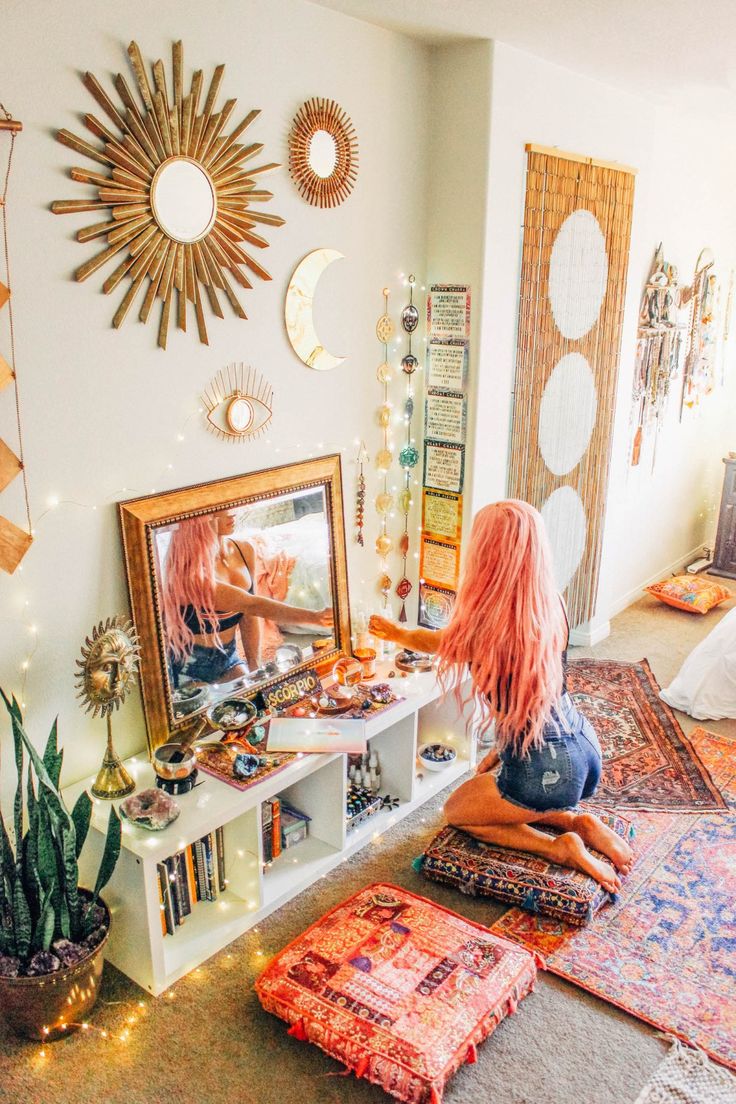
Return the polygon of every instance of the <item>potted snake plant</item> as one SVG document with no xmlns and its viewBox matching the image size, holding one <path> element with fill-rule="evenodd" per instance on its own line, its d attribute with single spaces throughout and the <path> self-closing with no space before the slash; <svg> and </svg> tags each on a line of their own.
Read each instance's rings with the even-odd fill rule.
<svg viewBox="0 0 736 1104">
<path fill-rule="evenodd" d="M 95 1003 L 102 973 L 102 953 L 110 929 L 110 913 L 100 895 L 115 868 L 121 845 L 121 824 L 115 809 L 111 806 L 103 854 L 95 886 L 91 890 L 79 887 L 78 860 L 91 823 L 92 801 L 84 791 L 69 813 L 59 790 L 63 753 L 57 748 L 57 723 L 53 724 L 43 755 L 38 753 L 27 736 L 19 703 L 0 690 L 11 721 L 17 781 L 12 812 L 12 830 L 8 832 L 0 808 L 0 1009 L 11 1029 L 30 1038 L 51 1040 L 78 1028 Z"/>
</svg>

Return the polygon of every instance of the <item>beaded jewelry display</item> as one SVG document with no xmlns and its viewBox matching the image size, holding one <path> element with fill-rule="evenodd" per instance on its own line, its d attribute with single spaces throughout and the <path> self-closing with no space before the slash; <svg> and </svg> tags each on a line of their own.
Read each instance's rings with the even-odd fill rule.
<svg viewBox="0 0 736 1104">
<path fill-rule="evenodd" d="M 358 473 L 356 497 L 355 523 L 356 527 L 356 541 L 360 546 L 364 546 L 364 533 L 363 535 L 366 489 L 366 485 L 364 473 L 364 464 L 368 458 L 365 442 L 361 441 L 357 458 Z"/>
<path fill-rule="evenodd" d="M 407 561 L 409 550 L 409 513 L 412 503 L 410 486 L 411 472 L 418 462 L 420 454 L 413 443 L 412 432 L 412 421 L 414 410 L 414 399 L 413 376 L 419 366 L 417 358 L 412 354 L 412 334 L 416 330 L 419 319 L 418 311 L 413 302 L 413 290 L 416 279 L 413 274 L 409 276 L 410 302 L 403 310 L 401 316 L 401 324 L 408 338 L 408 349 L 400 364 L 406 378 L 406 395 L 404 405 L 405 443 L 399 454 L 399 461 L 403 471 L 404 487 L 399 496 L 399 505 L 404 518 L 404 526 L 399 545 L 399 550 L 403 560 L 402 577 L 396 587 L 396 593 L 401 602 L 399 621 L 406 622 L 407 618 L 405 603 L 412 589 L 412 584 L 407 576 Z"/>
</svg>

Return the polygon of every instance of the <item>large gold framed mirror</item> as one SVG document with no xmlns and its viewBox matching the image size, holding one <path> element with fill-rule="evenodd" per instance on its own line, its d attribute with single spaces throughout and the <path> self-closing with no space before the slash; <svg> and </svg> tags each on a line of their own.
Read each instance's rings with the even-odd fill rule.
<svg viewBox="0 0 736 1104">
<path fill-rule="evenodd" d="M 91 73 L 84 74 L 83 82 L 108 119 L 104 123 L 91 113 L 83 115 L 84 125 L 101 144 L 93 144 L 63 129 L 56 136 L 64 145 L 96 163 L 96 171 L 72 167 L 71 179 L 94 188 L 91 197 L 53 202 L 50 209 L 59 215 L 94 211 L 102 220 L 77 231 L 79 242 L 105 241 L 105 247 L 75 271 L 76 281 L 84 281 L 116 257 L 118 263 L 103 284 L 103 291 L 110 295 L 124 279 L 130 281 L 112 321 L 119 328 L 136 302 L 139 320 L 146 323 L 157 300 L 161 303 L 158 344 L 165 349 L 172 316 L 181 330 L 187 330 L 187 310 L 193 310 L 200 341 L 208 345 L 204 303 L 205 295 L 214 316 L 224 318 L 221 297 L 226 298 L 238 318 L 247 318 L 230 280 L 249 290 L 254 276 L 269 281 L 271 277 L 252 252 L 269 244 L 256 230 L 258 226 L 282 226 L 284 219 L 255 207 L 273 196 L 257 186 L 262 173 L 280 167 L 274 163 L 254 165 L 253 160 L 263 149 L 262 144 L 238 141 L 260 112 L 253 109 L 230 133 L 226 131 L 237 101 L 231 98 L 217 108 L 225 67 L 217 66 L 205 96 L 202 70 L 194 72 L 189 90 L 185 90 L 182 42 L 173 43 L 171 84 L 167 80 L 163 60 L 154 62 L 150 77 L 137 44 L 132 41 L 128 50 L 137 96 L 120 73 L 113 80 L 121 104 L 117 105 Z"/>
<path fill-rule="evenodd" d="M 122 502 L 119 507 L 132 612 L 140 641 L 140 676 L 150 751 L 226 699 L 250 698 L 279 680 L 308 667 L 325 668 L 350 650 L 350 625 L 340 457 L 335 455 Z"/>
</svg>

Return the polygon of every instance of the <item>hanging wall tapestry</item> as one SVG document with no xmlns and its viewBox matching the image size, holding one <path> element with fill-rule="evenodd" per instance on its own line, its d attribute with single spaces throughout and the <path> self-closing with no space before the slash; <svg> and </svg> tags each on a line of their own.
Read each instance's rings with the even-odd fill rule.
<svg viewBox="0 0 736 1104">
<path fill-rule="evenodd" d="M 261 143 L 242 144 L 238 140 L 260 112 L 253 109 L 229 134 L 225 131 L 237 101 L 229 98 L 218 111 L 216 105 L 224 75 L 224 65 L 217 65 L 202 105 L 203 70 L 195 71 L 188 93 L 184 88 L 182 42 L 172 44 L 172 83 L 168 87 L 163 61 L 154 62 L 151 82 L 138 45 L 132 41 L 128 51 L 139 100 L 119 73 L 113 81 L 123 106 L 117 107 L 91 73 L 84 74 L 82 81 L 115 129 L 91 114 L 83 115 L 84 125 L 102 145 L 94 145 L 62 129 L 56 136 L 64 145 L 104 167 L 102 173 L 72 167 L 71 179 L 93 187 L 96 193 L 84 199 L 54 202 L 53 213 L 97 212 L 105 220 L 77 231 L 80 243 L 103 238 L 108 245 L 75 271 L 76 281 L 85 280 L 116 256 L 120 262 L 102 285 L 107 295 L 125 279 L 131 281 L 113 319 L 113 327 L 121 326 L 138 294 L 145 288 L 138 319 L 146 323 L 156 298 L 162 301 L 158 342 L 164 349 L 176 290 L 177 326 L 186 331 L 188 304 L 193 307 L 200 341 L 208 345 L 202 293 L 206 293 L 213 314 L 224 318 L 219 296 L 224 294 L 238 318 L 247 317 L 230 283 L 230 276 L 244 289 L 252 288 L 251 278 L 272 279 L 251 251 L 268 245 L 255 226 L 281 226 L 284 220 L 279 216 L 254 209 L 253 204 L 272 199 L 272 193 L 257 188 L 260 175 L 279 166 L 248 164 L 263 148 Z"/>
<path fill-rule="evenodd" d="M 528 158 L 513 425 L 509 473 L 509 495 L 529 502 L 542 511 L 554 553 L 557 584 L 566 597 L 573 626 L 591 618 L 596 600 L 616 392 L 634 190 L 634 170 L 535 146 L 527 146 Z"/>
</svg>

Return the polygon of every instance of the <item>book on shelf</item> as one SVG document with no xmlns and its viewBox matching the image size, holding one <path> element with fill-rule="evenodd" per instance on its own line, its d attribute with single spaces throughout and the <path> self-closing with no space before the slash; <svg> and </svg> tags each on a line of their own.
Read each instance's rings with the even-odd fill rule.
<svg viewBox="0 0 736 1104">
<path fill-rule="evenodd" d="M 181 926 L 197 902 L 204 901 L 214 902 L 226 887 L 226 873 L 223 829 L 220 828 L 157 864 L 159 902 L 161 909 L 163 934 L 173 934 L 177 927 Z"/>
</svg>

